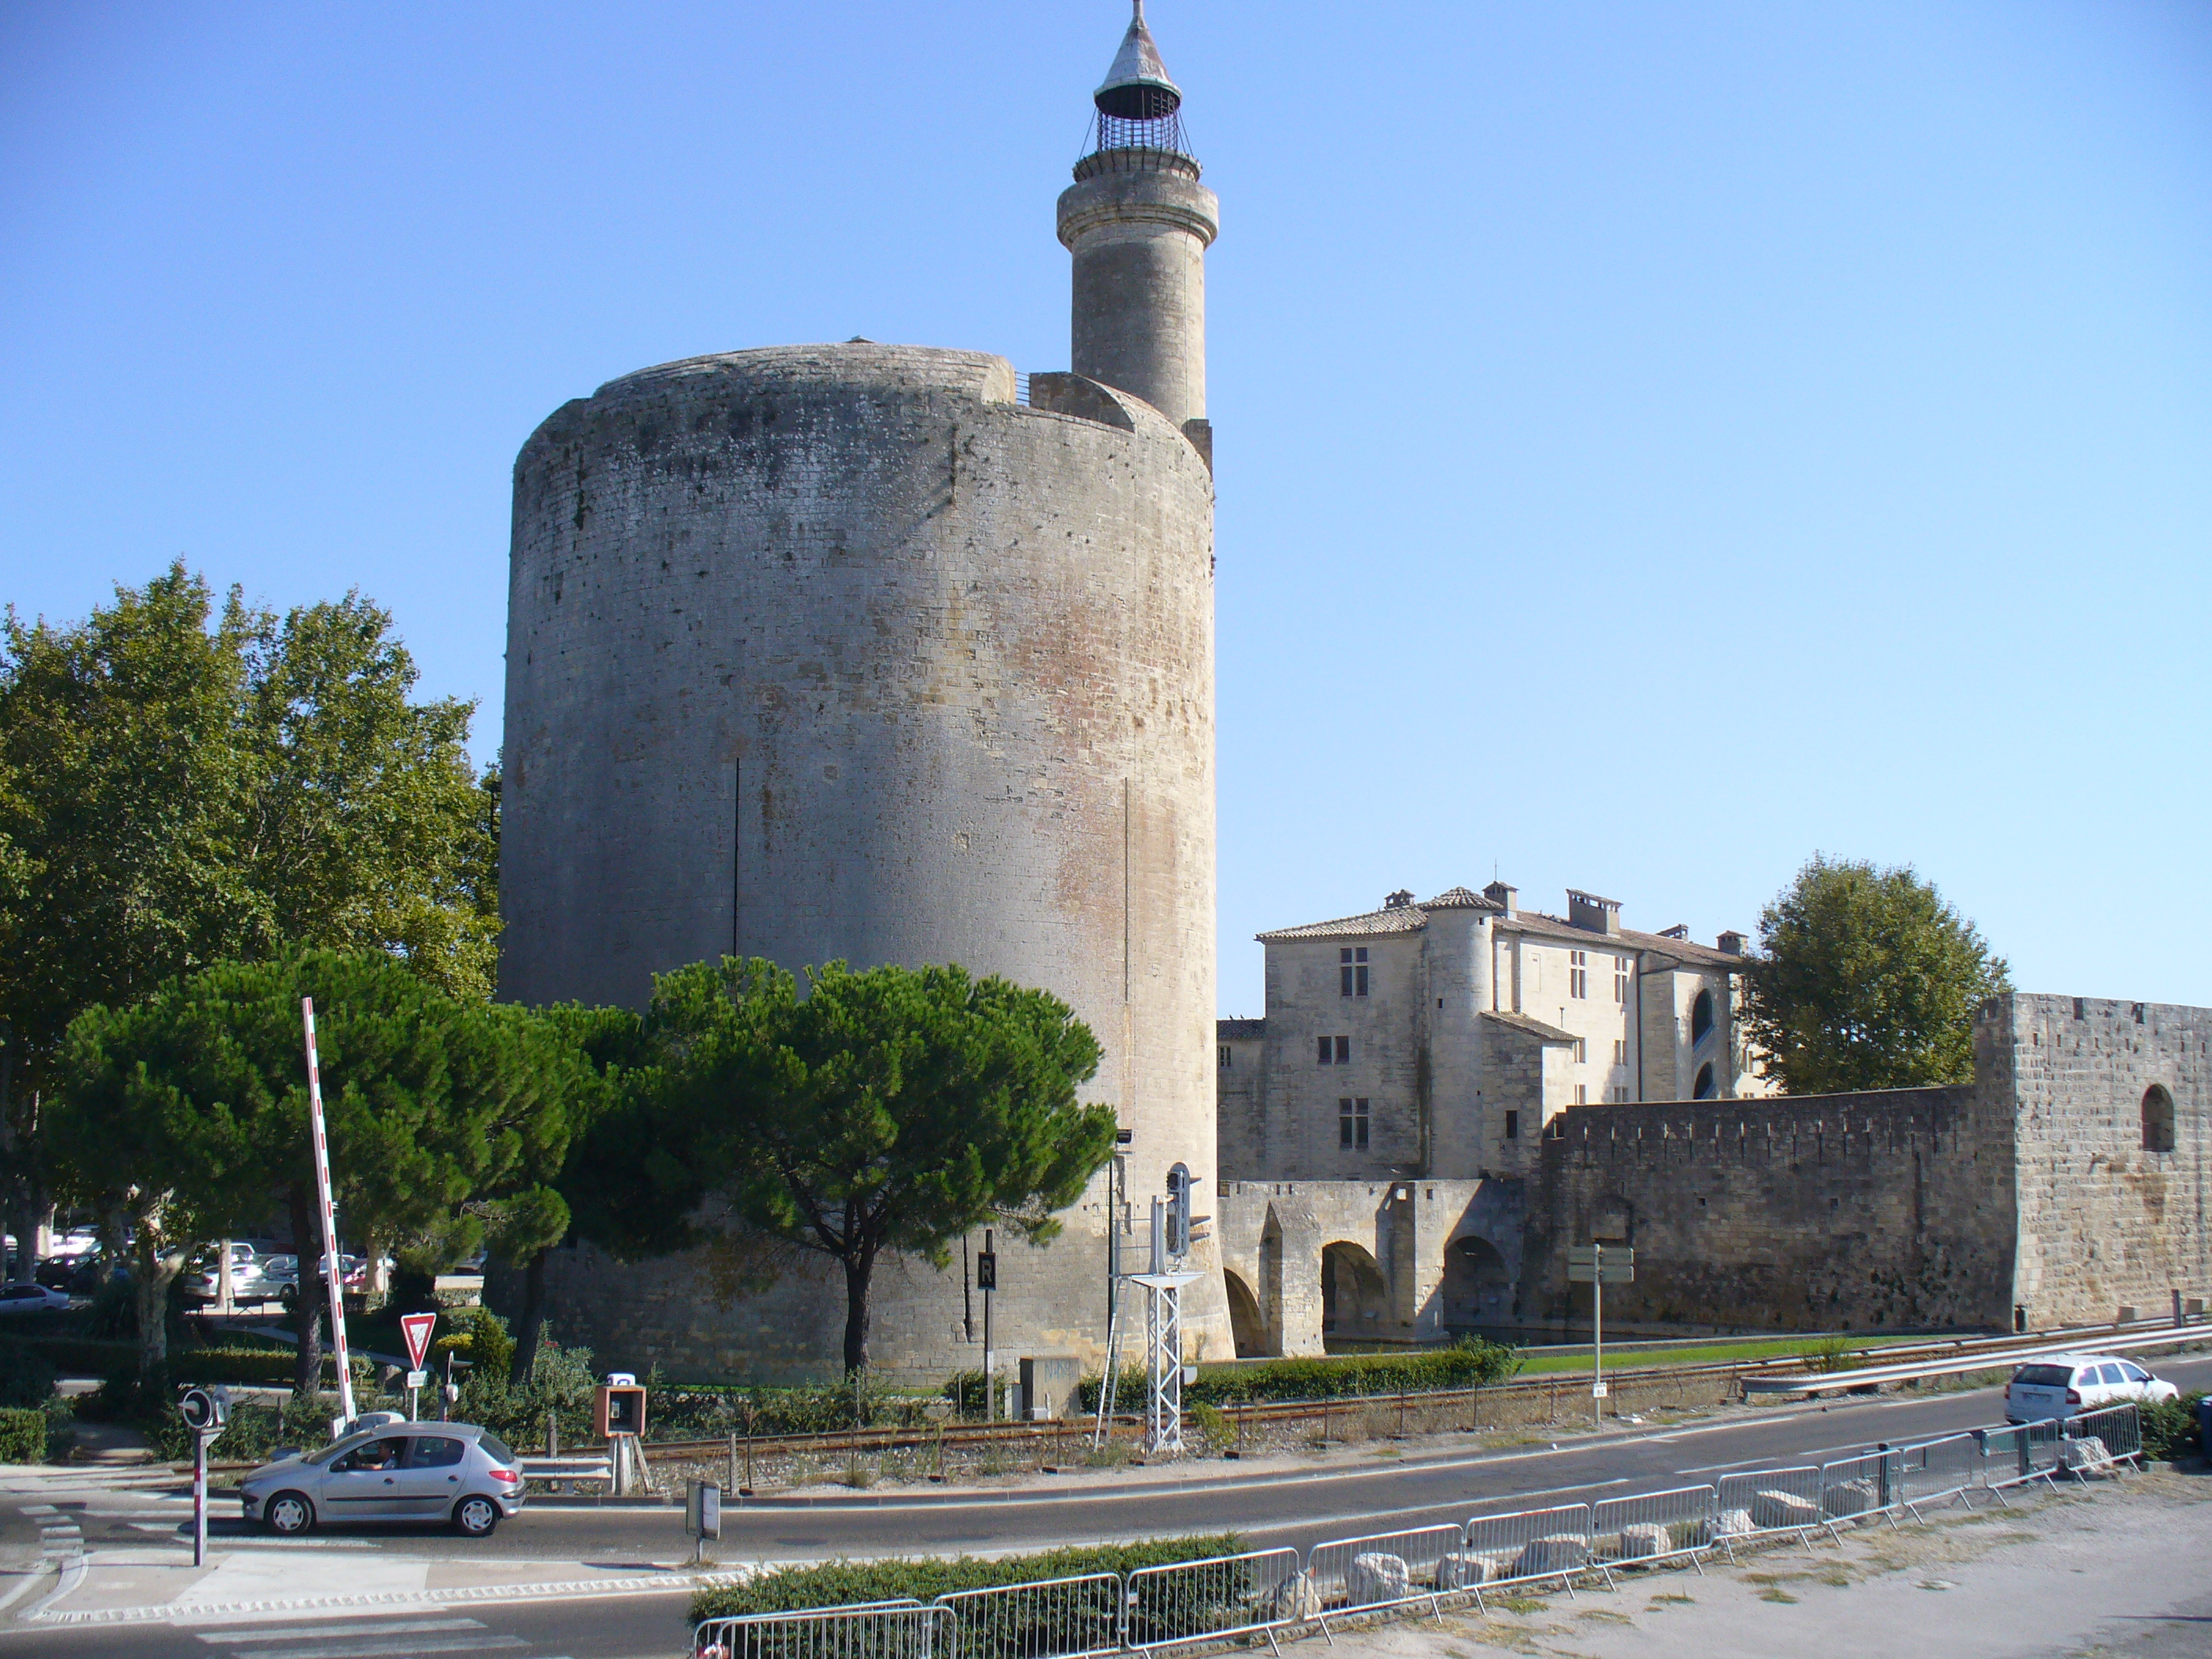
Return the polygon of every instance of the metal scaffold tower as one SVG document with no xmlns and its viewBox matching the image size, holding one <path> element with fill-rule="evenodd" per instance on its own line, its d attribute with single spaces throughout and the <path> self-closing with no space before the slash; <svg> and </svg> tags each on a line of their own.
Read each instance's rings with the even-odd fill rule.
<svg viewBox="0 0 2212 1659">
<path fill-rule="evenodd" d="M 1115 1274 L 1116 1287 L 1124 1283 L 1142 1289 L 1146 1294 L 1146 1345 L 1148 1389 L 1145 1443 L 1147 1453 L 1180 1451 L 1182 1447 L 1182 1389 L 1185 1376 L 1180 1312 L 1180 1290 L 1203 1275 L 1181 1268 L 1192 1243 L 1189 1175 L 1180 1163 L 1170 1173 L 1170 1196 L 1152 1200 L 1149 1272 Z M 1109 1431 L 1119 1374 L 1121 1330 L 1118 1296 L 1109 1303 L 1107 1361 L 1093 1443 L 1103 1446 Z"/>
</svg>

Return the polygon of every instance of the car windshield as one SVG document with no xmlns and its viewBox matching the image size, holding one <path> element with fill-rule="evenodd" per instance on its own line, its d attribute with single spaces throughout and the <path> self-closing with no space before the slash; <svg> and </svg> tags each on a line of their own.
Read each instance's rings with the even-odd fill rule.
<svg viewBox="0 0 2212 1659">
<path fill-rule="evenodd" d="M 511 1465 L 515 1460 L 514 1455 L 507 1446 L 488 1429 L 479 1433 L 478 1443 L 489 1457 L 500 1463 Z"/>
<path fill-rule="evenodd" d="M 2070 1380 L 2070 1373 L 2066 1368 L 2051 1365 L 2032 1364 L 2021 1367 L 2016 1372 L 2013 1382 L 2020 1384 L 2046 1387 L 2065 1387 Z"/>
</svg>

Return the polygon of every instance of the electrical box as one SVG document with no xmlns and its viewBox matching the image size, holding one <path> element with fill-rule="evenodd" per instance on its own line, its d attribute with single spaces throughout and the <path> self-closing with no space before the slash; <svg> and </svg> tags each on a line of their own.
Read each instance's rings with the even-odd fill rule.
<svg viewBox="0 0 2212 1659">
<path fill-rule="evenodd" d="M 646 1420 L 646 1389 L 631 1382 L 608 1382 L 597 1389 L 595 1424 L 598 1433 L 604 1437 L 617 1435 L 643 1435 Z"/>
</svg>

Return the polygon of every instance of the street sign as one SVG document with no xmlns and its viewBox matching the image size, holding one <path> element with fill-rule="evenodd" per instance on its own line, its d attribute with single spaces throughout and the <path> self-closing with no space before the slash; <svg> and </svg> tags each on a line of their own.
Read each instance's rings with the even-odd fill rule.
<svg viewBox="0 0 2212 1659">
<path fill-rule="evenodd" d="M 1601 1382 L 1593 1383 L 1592 1393 L 1594 1399 L 1606 1399 L 1609 1394 L 1609 1385 Z"/>
<path fill-rule="evenodd" d="M 411 1390 L 416 1390 L 429 1385 L 430 1373 L 426 1370 L 416 1370 L 406 1373 L 404 1385 Z"/>
<path fill-rule="evenodd" d="M 428 1343 L 437 1318 L 435 1312 L 419 1312 L 402 1316 L 399 1322 L 410 1362 L 410 1371 L 421 1372 L 424 1368 Z"/>
<path fill-rule="evenodd" d="M 1635 1276 L 1633 1264 L 1629 1262 L 1617 1263 L 1609 1259 L 1600 1264 L 1570 1263 L 1566 1275 L 1571 1283 L 1586 1283 L 1622 1284 L 1633 1282 Z"/>
<path fill-rule="evenodd" d="M 996 1291 L 996 1257 L 994 1250 L 986 1249 L 977 1253 L 975 1259 L 975 1282 L 977 1289 L 982 1291 Z"/>
</svg>

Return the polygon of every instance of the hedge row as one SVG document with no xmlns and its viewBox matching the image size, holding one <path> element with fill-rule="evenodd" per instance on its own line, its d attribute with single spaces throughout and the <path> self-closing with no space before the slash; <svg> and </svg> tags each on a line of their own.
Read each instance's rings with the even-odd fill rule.
<svg viewBox="0 0 2212 1659">
<path fill-rule="evenodd" d="M 690 1605 L 690 1620 L 832 1607 L 908 1597 L 924 1602 L 952 1592 L 1072 1576 L 1105 1572 L 1127 1573 L 1138 1568 L 1237 1554 L 1243 1547 L 1237 1534 L 1225 1533 L 1118 1545 L 1068 1547 L 1027 1555 L 985 1560 L 964 1556 L 785 1568 L 759 1577 L 744 1584 L 700 1592 Z"/>
<path fill-rule="evenodd" d="M 0 1409 L 0 1463 L 21 1464 L 42 1462 L 47 1455 L 47 1417 L 43 1410 L 18 1408 Z"/>
<path fill-rule="evenodd" d="M 2190 1393 L 2174 1401 L 2144 1405 L 2140 1411 L 2142 1444 L 2148 1458 L 2177 1462 L 2212 1455 L 2203 1441 L 2199 1403 L 2204 1396 L 2202 1393 Z"/>
<path fill-rule="evenodd" d="M 1258 1365 L 1201 1367 L 1196 1380 L 1183 1389 L 1185 1403 L 1218 1407 L 1263 1401 L 1353 1398 L 1484 1386 L 1509 1380 L 1520 1368 L 1519 1356 L 1511 1347 L 1474 1340 L 1442 1348 L 1399 1353 L 1273 1360 Z M 1123 1371 L 1116 1390 L 1116 1407 L 1138 1410 L 1149 1386 L 1143 1370 L 1133 1367 Z M 1096 1411 L 1101 1378 L 1086 1378 L 1080 1387 L 1084 1409 Z"/>
<path fill-rule="evenodd" d="M 173 1348 L 168 1357 L 172 1377 L 179 1383 L 229 1383 L 283 1387 L 291 1384 L 295 1356 L 290 1348 L 226 1346 L 209 1349 Z M 0 1345 L 36 1355 L 62 1376 L 104 1377 L 135 1373 L 138 1359 L 138 1345 L 133 1340 L 106 1340 L 86 1338 L 32 1336 Z"/>
</svg>

